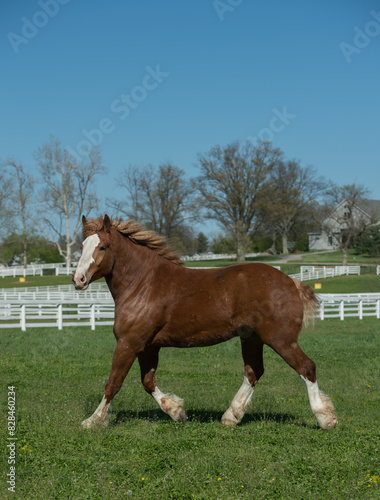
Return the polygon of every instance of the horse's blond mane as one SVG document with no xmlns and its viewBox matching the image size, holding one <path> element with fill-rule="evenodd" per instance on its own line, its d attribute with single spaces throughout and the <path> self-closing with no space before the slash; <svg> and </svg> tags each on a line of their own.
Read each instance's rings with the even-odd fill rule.
<svg viewBox="0 0 380 500">
<path fill-rule="evenodd" d="M 113 228 L 126 237 L 132 242 L 138 245 L 144 246 L 155 252 L 159 255 L 179 265 L 183 265 L 183 264 L 178 254 L 171 250 L 165 238 L 152 231 L 145 230 L 141 224 L 133 220 L 123 221 L 120 219 L 110 219 L 112 229 Z M 83 235 L 84 239 L 91 235 L 104 229 L 105 227 L 105 219 L 102 217 L 86 220 L 83 224 Z"/>
</svg>

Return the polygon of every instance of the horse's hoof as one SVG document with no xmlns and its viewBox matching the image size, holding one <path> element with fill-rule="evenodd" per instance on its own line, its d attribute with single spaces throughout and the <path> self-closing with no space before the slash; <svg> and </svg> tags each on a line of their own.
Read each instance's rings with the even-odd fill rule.
<svg viewBox="0 0 380 500">
<path fill-rule="evenodd" d="M 91 421 L 89 420 L 91 419 L 86 419 L 81 422 L 81 427 L 85 429 L 87 429 L 91 427 L 92 425 Z"/>
<path fill-rule="evenodd" d="M 225 426 L 230 427 L 230 426 L 232 427 L 237 425 L 237 422 L 229 419 L 223 419 L 221 422 L 222 425 Z"/>
<path fill-rule="evenodd" d="M 178 419 L 177 421 L 182 423 L 183 424 L 187 423 L 186 422 L 186 414 L 182 407 L 178 414 Z"/>
<path fill-rule="evenodd" d="M 333 429 L 337 427 L 338 421 L 336 417 L 333 418 L 333 419 L 327 422 L 324 422 L 323 428 L 322 426 L 321 426 L 324 430 L 328 430 Z"/>
<path fill-rule="evenodd" d="M 108 426 L 109 420 L 108 418 L 102 419 L 90 417 L 89 418 L 81 422 L 81 427 L 85 429 L 94 428 L 104 428 Z"/>
</svg>

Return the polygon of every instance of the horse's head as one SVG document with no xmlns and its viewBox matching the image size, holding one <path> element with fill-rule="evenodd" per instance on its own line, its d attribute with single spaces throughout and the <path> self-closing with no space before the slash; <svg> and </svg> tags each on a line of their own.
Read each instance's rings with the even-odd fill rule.
<svg viewBox="0 0 380 500">
<path fill-rule="evenodd" d="M 103 221 L 103 225 L 97 230 L 85 238 L 81 246 L 82 254 L 75 272 L 73 273 L 72 282 L 77 290 L 83 290 L 87 289 L 90 283 L 109 274 L 112 268 L 113 261 L 112 254 L 110 247 L 111 243 L 111 231 L 112 223 L 108 215 L 104 215 L 104 219 L 97 219 Z M 84 234 L 86 234 L 86 226 L 90 224 L 83 215 L 82 219 Z"/>
</svg>

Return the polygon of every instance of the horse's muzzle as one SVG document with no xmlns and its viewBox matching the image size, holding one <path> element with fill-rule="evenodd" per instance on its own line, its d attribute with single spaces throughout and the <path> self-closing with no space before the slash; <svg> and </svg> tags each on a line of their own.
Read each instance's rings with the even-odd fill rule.
<svg viewBox="0 0 380 500">
<path fill-rule="evenodd" d="M 89 284 L 85 275 L 83 273 L 81 276 L 77 277 L 76 272 L 75 272 L 72 277 L 72 282 L 75 287 L 76 290 L 84 290 L 88 288 Z"/>
</svg>

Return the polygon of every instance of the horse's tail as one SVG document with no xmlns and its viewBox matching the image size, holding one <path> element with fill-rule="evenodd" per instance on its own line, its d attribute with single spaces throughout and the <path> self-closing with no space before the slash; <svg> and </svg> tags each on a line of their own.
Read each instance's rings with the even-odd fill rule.
<svg viewBox="0 0 380 500">
<path fill-rule="evenodd" d="M 309 324 L 310 321 L 313 326 L 317 308 L 319 305 L 320 301 L 315 293 L 311 287 L 305 284 L 298 279 L 292 278 L 296 286 L 301 300 L 303 304 L 304 312 L 303 323 L 306 328 Z"/>
</svg>

